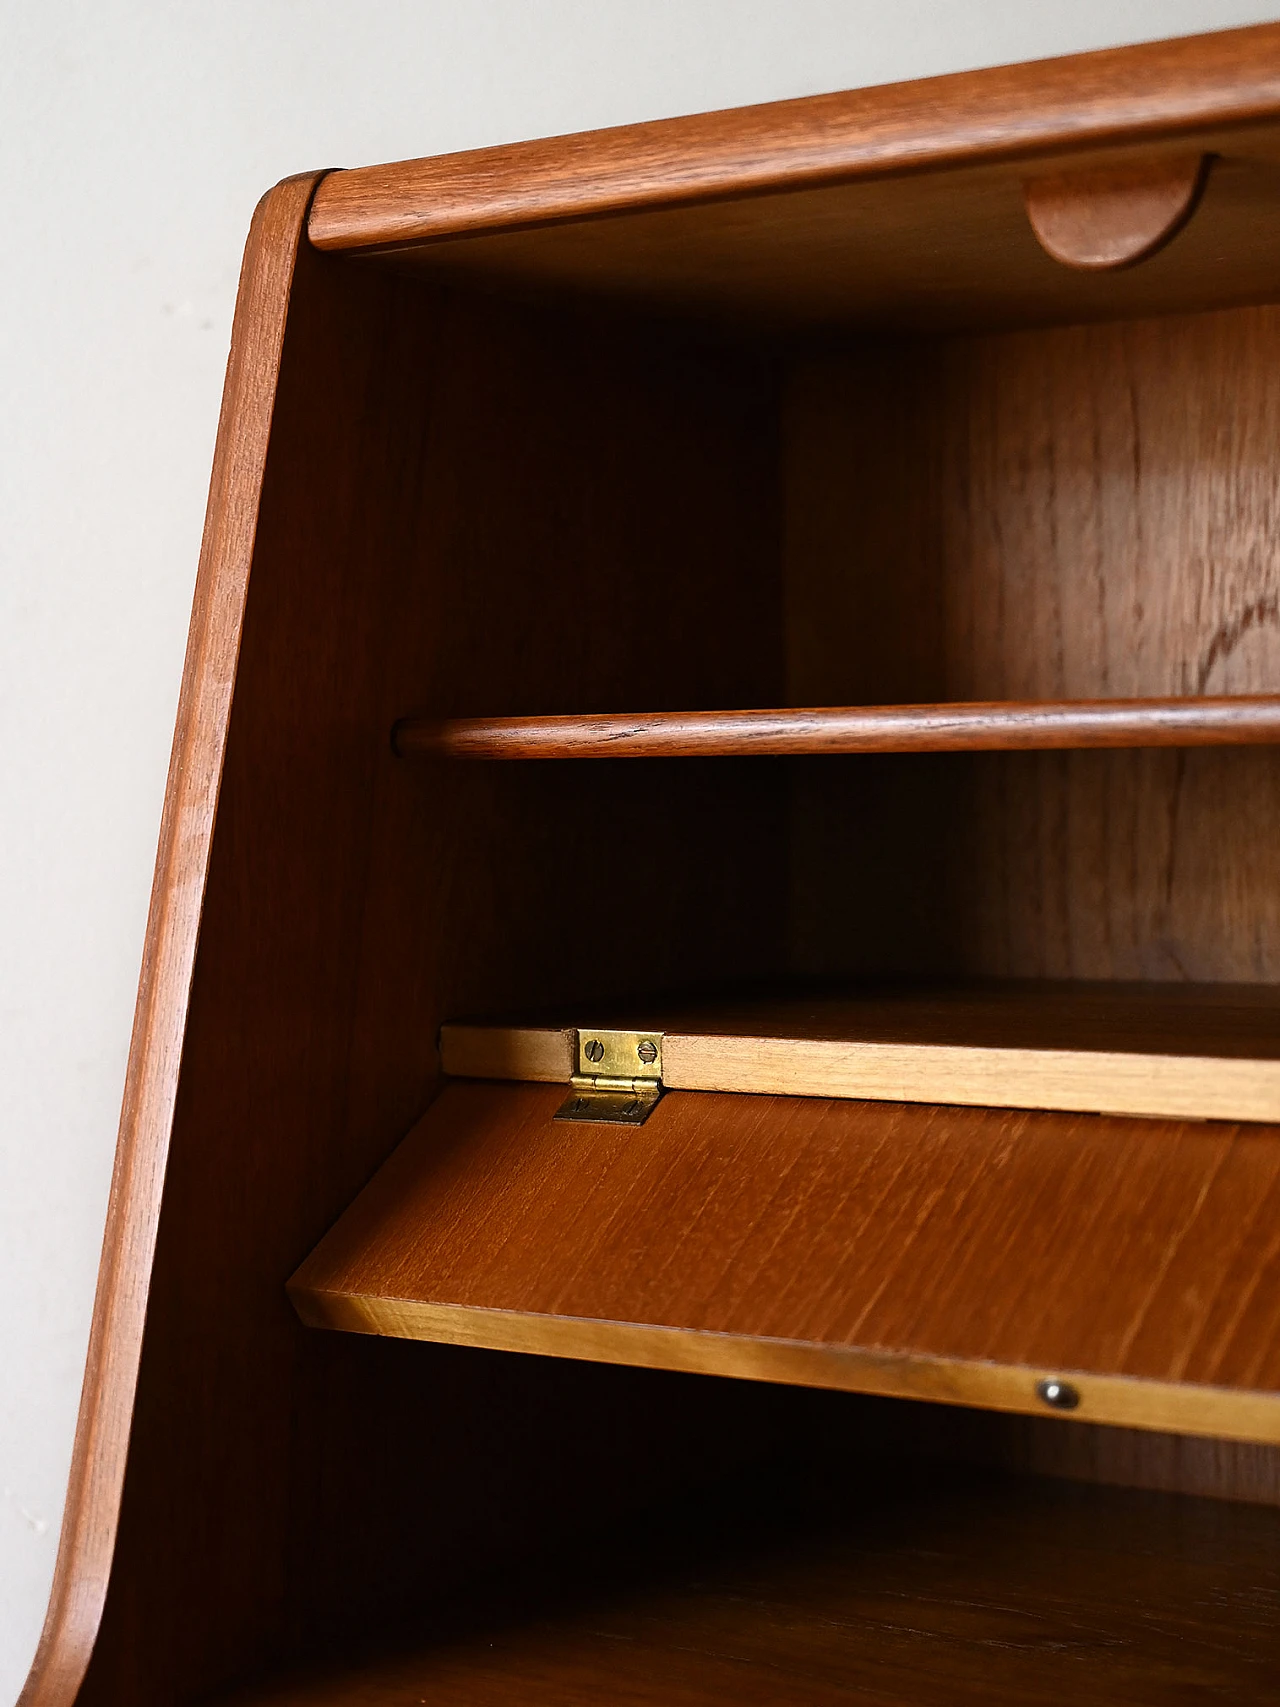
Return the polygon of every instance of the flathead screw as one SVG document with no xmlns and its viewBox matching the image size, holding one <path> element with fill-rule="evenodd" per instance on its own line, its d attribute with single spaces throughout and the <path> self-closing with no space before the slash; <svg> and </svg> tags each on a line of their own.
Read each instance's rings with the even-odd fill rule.
<svg viewBox="0 0 1280 1707">
<path fill-rule="evenodd" d="M 585 1043 L 584 1050 L 586 1058 L 593 1063 L 597 1063 L 602 1060 L 604 1053 L 604 1044 L 598 1039 L 590 1039 Z"/>
<path fill-rule="evenodd" d="M 646 1039 L 640 1042 L 637 1047 L 637 1053 L 640 1060 L 647 1065 L 653 1064 L 657 1057 L 657 1046 L 650 1040 Z"/>
</svg>

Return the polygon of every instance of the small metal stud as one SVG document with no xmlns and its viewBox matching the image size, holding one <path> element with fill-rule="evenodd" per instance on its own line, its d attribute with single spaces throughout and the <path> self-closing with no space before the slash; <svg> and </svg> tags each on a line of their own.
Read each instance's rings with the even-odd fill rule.
<svg viewBox="0 0 1280 1707">
<path fill-rule="evenodd" d="M 1080 1400 L 1080 1394 L 1077 1388 L 1067 1382 L 1055 1379 L 1043 1379 L 1036 1384 L 1036 1393 L 1043 1402 L 1053 1408 L 1063 1410 L 1072 1410 L 1078 1407 Z"/>
</svg>

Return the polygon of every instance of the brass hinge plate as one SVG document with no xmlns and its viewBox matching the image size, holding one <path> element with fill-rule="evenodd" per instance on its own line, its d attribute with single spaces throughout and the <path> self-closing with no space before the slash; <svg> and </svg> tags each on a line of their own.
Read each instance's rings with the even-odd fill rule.
<svg viewBox="0 0 1280 1707">
<path fill-rule="evenodd" d="M 571 1077 L 572 1091 L 555 1114 L 555 1120 L 639 1126 L 644 1123 L 662 1095 L 662 1033 L 596 1029 L 577 1032 L 576 1058 L 577 1070 Z"/>
</svg>

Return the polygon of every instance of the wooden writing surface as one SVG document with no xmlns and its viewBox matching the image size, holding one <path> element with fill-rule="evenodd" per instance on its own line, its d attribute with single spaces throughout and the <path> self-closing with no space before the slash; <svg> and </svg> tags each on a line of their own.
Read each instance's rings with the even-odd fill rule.
<svg viewBox="0 0 1280 1707">
<path fill-rule="evenodd" d="M 455 1081 L 289 1283 L 296 1308 L 317 1326 L 1043 1412 L 1037 1380 L 1064 1374 L 1080 1388 L 1080 1418 L 1280 1442 L 1280 1129 L 703 1093 L 668 1093 L 641 1129 L 555 1123 L 559 1087 Z"/>
</svg>

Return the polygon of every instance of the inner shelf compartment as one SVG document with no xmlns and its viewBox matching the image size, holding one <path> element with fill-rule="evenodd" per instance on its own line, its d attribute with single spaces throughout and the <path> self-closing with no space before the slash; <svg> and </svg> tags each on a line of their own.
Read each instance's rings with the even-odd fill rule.
<svg viewBox="0 0 1280 1707">
<path fill-rule="evenodd" d="M 821 1478 L 781 1466 L 738 1479 L 581 1544 L 567 1557 L 553 1560 L 335 1659 L 266 1678 L 221 1700 L 229 1707 L 452 1707 L 557 1707 L 590 1701 L 643 1704 L 845 1707 L 852 1701 L 930 1707 L 1021 1707 L 1056 1695 L 1105 1707 L 1166 1707 L 1172 1702 L 1271 1703 L 1280 1691 L 1280 1638 L 1272 1609 L 1280 1589 L 1280 1512 L 1115 1488 L 1081 1488 L 1039 1479 L 879 1470 L 874 1488 L 824 1466 Z"/>
<path fill-rule="evenodd" d="M 527 308 L 537 363 L 554 347 L 574 354 L 517 392 L 512 362 L 487 381 L 514 412 L 493 412 L 512 504 L 447 532 L 450 592 L 405 659 L 421 693 L 386 690 L 376 737 L 396 818 L 397 904 L 378 917 L 413 989 L 432 989 L 392 1021 L 425 1049 L 441 1037 L 444 1083 L 419 1123 L 293 1276 L 289 1292 L 304 1322 L 346 1332 L 836 1389 L 1247 1442 L 1280 1443 L 1280 1101 L 1279 753 L 1272 742 L 1280 653 L 1274 582 L 1276 404 L 1267 375 L 1280 348 L 1280 309 L 1264 307 L 961 334 L 857 326 L 782 343 L 651 324 L 617 370 L 606 319 L 562 331 Z M 641 1129 L 556 1122 L 573 1064 L 573 1028 L 630 1022 L 663 1031 L 663 1096 Z M 695 1011 L 638 992 L 753 989 L 801 993 Z M 578 385 L 590 404 L 563 445 L 547 436 L 544 399 Z M 599 397 L 634 450 L 627 468 L 608 446 Z M 590 755 L 594 764 L 458 762 Z M 448 635 L 483 637 L 456 657 Z"/>
<path fill-rule="evenodd" d="M 958 1403 L 1243 1440 L 1280 1441 L 1280 1128 L 683 1091 L 664 1095 L 642 1129 L 556 1122 L 560 1086 L 453 1081 L 289 1283 L 294 1306 L 311 1326 Z"/>
</svg>

